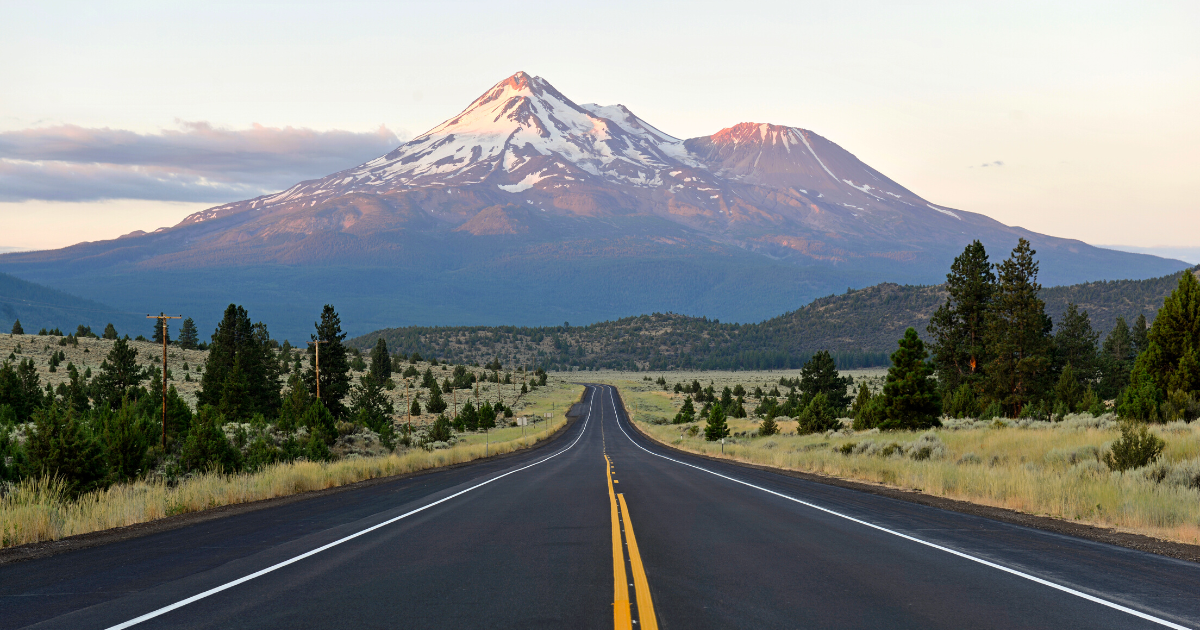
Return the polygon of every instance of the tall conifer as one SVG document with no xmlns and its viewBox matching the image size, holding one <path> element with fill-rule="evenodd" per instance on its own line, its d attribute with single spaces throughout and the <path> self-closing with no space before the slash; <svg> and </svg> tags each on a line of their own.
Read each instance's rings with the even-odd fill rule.
<svg viewBox="0 0 1200 630">
<path fill-rule="evenodd" d="M 999 403 L 1009 417 L 1018 417 L 1027 405 L 1040 399 L 1049 387 L 1053 341 L 1050 335 L 1052 323 L 1038 294 L 1042 286 L 1037 282 L 1038 266 L 1029 242 L 1022 238 L 1008 259 L 997 265 L 998 277 L 997 290 L 989 313 L 986 341 L 993 358 L 986 367 L 988 398 Z"/>
<path fill-rule="evenodd" d="M 990 360 L 987 343 L 987 314 L 994 296 L 996 279 L 983 244 L 977 240 L 972 243 L 955 259 L 947 276 L 947 301 L 933 315 L 927 329 L 932 339 L 930 348 L 943 392 L 953 392 L 964 382 L 978 388 L 986 362 Z"/>
<path fill-rule="evenodd" d="M 348 411 L 343 401 L 350 391 L 350 368 L 347 348 L 343 343 L 346 336 L 340 325 L 340 317 L 332 305 L 326 304 L 323 308 L 320 321 L 315 323 L 316 332 L 312 336 L 313 341 L 323 341 L 320 350 L 320 397 L 325 406 L 334 417 L 339 419 L 345 417 Z M 309 368 L 305 373 L 305 379 L 311 394 L 317 395 L 315 371 L 315 351 L 309 346 Z"/>
</svg>

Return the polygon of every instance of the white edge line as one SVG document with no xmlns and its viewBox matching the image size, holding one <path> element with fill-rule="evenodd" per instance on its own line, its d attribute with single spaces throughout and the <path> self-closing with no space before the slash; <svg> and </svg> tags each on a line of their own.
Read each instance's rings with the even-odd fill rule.
<svg viewBox="0 0 1200 630">
<path fill-rule="evenodd" d="M 609 387 L 610 400 L 618 419 L 618 426 L 630 441 L 637 447 L 650 454 L 684 466 L 690 467 L 736 483 L 744 485 L 871 528 L 963 558 L 1105 606 L 1177 630 L 1192 630 L 1192 629 L 1065 586 L 949 548 L 896 531 L 799 499 L 694 465 L 652 452 L 636 442 L 621 425 L 613 394 L 615 387 Z"/>
<path fill-rule="evenodd" d="M 239 585 L 334 547 L 368 533 L 435 506 L 508 476 L 548 461 L 570 450 L 582 437 L 590 420 L 591 404 L 580 433 L 572 443 L 560 451 L 541 460 L 500 475 L 423 506 L 327 544 L 238 579 L 229 582 L 120 624 L 109 627 L 107 630 L 121 630 L 141 623 Z"/>
</svg>

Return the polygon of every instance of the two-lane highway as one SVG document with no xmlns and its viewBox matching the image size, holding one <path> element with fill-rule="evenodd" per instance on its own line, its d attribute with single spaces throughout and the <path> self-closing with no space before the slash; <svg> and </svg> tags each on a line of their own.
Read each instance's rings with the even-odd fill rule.
<svg viewBox="0 0 1200 630">
<path fill-rule="evenodd" d="M 359 488 L 95 548 L 0 567 L 0 628 L 210 627 L 214 628 L 535 627 L 654 628 L 794 627 L 880 628 L 1200 628 L 1200 565 L 684 455 L 651 443 L 630 427 L 615 387 L 590 385 L 573 424 L 549 445 L 512 457 Z"/>
</svg>

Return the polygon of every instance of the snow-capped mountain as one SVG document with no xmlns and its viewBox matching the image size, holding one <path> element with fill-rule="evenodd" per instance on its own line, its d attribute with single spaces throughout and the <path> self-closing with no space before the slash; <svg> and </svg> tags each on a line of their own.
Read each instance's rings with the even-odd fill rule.
<svg viewBox="0 0 1200 630">
<path fill-rule="evenodd" d="M 112 304 L 109 294 L 89 294 L 90 288 L 124 281 L 135 290 L 171 291 L 162 284 L 134 281 L 141 274 L 216 272 L 215 285 L 255 286 L 252 297 L 273 296 L 270 307 L 292 317 L 286 294 L 309 300 L 313 268 L 337 274 L 323 290 L 344 292 L 343 302 L 363 304 L 362 316 L 383 304 L 406 304 L 419 312 L 460 314 L 459 321 L 494 321 L 496 304 L 524 290 L 583 320 L 657 310 L 710 314 L 742 320 L 778 314 L 833 291 L 882 281 L 940 283 L 951 260 L 971 239 L 980 239 L 999 258 L 1024 236 L 1038 249 L 1046 284 L 1159 276 L 1183 267 L 1179 262 L 1094 248 L 1078 241 L 1045 236 L 923 199 L 812 130 L 746 121 L 705 137 L 679 140 L 647 122 L 623 105 L 577 104 L 541 78 L 518 72 L 488 89 L 459 114 L 375 160 L 282 191 L 197 212 L 170 228 L 52 251 L 0 255 L 4 270 L 32 269 L 27 278 Z M 580 284 L 612 283 L 614 273 L 623 297 L 599 303 L 574 294 Z M 180 283 L 178 292 L 197 291 L 195 279 Z M 230 269 L 249 275 L 244 284 L 233 283 Z M 472 296 L 498 290 L 486 304 Z M 358 272 L 371 281 L 344 280 Z"/>
<path fill-rule="evenodd" d="M 897 243 L 896 239 L 926 241 L 969 232 L 961 222 L 1002 227 L 983 217 L 945 208 L 926 201 L 865 164 L 840 147 L 808 129 L 745 122 L 707 137 L 680 141 L 643 120 L 623 105 L 576 104 L 543 79 L 519 72 L 492 87 L 454 117 L 377 159 L 318 180 L 302 182 L 280 193 L 197 212 L 180 223 L 186 225 L 245 214 L 235 221 L 259 236 L 337 228 L 346 230 L 412 227 L 414 220 L 480 234 L 525 232 L 507 210 L 494 210 L 474 221 L 478 212 L 494 206 L 526 206 L 560 216 L 655 216 L 704 233 L 708 238 L 783 257 L 800 256 L 830 263 L 869 255 L 912 256 L 926 248 L 911 242 Z"/>
</svg>

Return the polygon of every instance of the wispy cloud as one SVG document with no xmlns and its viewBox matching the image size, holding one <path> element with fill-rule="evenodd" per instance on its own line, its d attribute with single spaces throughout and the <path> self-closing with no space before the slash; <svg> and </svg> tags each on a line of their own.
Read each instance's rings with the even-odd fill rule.
<svg viewBox="0 0 1200 630">
<path fill-rule="evenodd" d="M 1004 166 L 1005 162 L 998 160 L 995 161 L 979 165 L 983 168 L 992 167 L 1000 167 Z M 971 166 L 967 168 L 974 168 L 974 166 Z"/>
<path fill-rule="evenodd" d="M 286 188 L 299 181 L 323 176 L 361 163 L 393 150 L 401 140 L 384 126 L 373 132 L 322 131 L 300 128 L 275 128 L 258 125 L 240 130 L 218 128 L 204 122 L 179 122 L 179 128 L 145 135 L 125 130 L 87 128 L 65 125 L 0 133 L 0 201 L 50 200 L 61 201 L 89 201 L 118 198 L 175 201 L 229 201 Z"/>
</svg>

